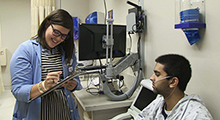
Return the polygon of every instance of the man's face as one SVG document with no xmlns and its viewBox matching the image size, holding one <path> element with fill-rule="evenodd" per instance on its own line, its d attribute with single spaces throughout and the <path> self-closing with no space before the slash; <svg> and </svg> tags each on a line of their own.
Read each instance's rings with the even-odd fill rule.
<svg viewBox="0 0 220 120">
<path fill-rule="evenodd" d="M 155 93 L 163 95 L 167 93 L 166 92 L 169 88 L 169 83 L 167 79 L 166 80 L 167 76 L 167 73 L 163 70 L 164 66 L 163 64 L 157 63 L 156 63 L 155 67 L 153 71 L 154 71 L 154 73 L 150 78 L 150 79 L 153 83 L 152 82 L 153 92 Z"/>
</svg>

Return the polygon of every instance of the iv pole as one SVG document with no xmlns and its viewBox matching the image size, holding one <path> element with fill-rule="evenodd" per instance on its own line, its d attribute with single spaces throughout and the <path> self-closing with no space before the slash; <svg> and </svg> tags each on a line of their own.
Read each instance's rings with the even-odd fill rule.
<svg viewBox="0 0 220 120">
<path fill-rule="evenodd" d="M 138 29 L 137 32 L 139 33 L 138 48 L 138 52 L 136 53 L 130 53 L 128 54 L 124 57 L 120 59 L 116 66 L 113 66 L 112 59 L 112 55 L 114 42 L 113 35 L 113 19 L 107 19 L 107 23 L 106 36 L 103 36 L 103 47 L 106 48 L 106 64 L 108 65 L 104 66 L 91 68 L 88 68 L 90 69 L 84 68 L 80 70 L 86 70 L 85 74 L 95 73 L 99 73 L 101 77 L 101 81 L 100 81 L 102 85 L 104 94 L 111 100 L 116 101 L 124 100 L 130 98 L 133 94 L 136 89 L 140 83 L 142 78 L 141 58 L 140 57 L 140 33 L 145 29 L 141 27 L 145 26 L 142 20 L 144 20 L 143 16 L 140 17 L 139 14 L 142 15 L 143 11 L 142 11 L 140 6 L 136 5 L 135 4 L 128 1 L 128 5 L 129 4 L 136 7 L 138 11 L 138 19 L 140 26 L 136 29 Z M 129 67 L 131 66 L 134 66 L 135 70 L 138 71 L 138 75 L 135 82 L 129 90 L 124 93 L 120 95 L 115 95 L 110 89 L 108 85 L 108 80 L 110 80 L 112 78 L 116 78 L 116 76 Z M 100 69 L 102 72 L 102 69 L 105 69 L 105 71 L 100 73 L 101 72 L 99 70 L 91 71 L 88 70 L 93 70 L 95 69 Z M 110 48 L 110 61 L 108 61 L 109 51 Z M 109 23 L 111 27 L 110 28 L 110 37 L 109 34 Z"/>
</svg>

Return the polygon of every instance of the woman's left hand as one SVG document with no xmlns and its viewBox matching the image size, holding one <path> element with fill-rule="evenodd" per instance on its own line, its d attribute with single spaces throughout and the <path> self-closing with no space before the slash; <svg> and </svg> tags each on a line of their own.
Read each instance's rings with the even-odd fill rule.
<svg viewBox="0 0 220 120">
<path fill-rule="evenodd" d="M 70 80 L 62 84 L 62 87 L 64 87 L 68 89 L 68 90 L 72 90 L 76 87 L 77 83 L 73 78 L 72 80 Z"/>
</svg>

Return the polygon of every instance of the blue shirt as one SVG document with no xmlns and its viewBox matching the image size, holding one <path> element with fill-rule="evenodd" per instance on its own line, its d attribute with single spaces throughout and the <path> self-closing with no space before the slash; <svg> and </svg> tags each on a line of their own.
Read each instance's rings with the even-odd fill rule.
<svg viewBox="0 0 220 120">
<path fill-rule="evenodd" d="M 10 70 L 12 86 L 12 92 L 14 96 L 16 99 L 13 116 L 13 120 L 39 120 L 40 118 L 41 102 L 41 98 L 39 98 L 29 103 L 28 102 L 30 99 L 30 92 L 33 85 L 38 83 L 41 82 L 41 58 L 42 46 L 35 40 L 29 40 L 24 42 L 16 49 L 16 50 L 12 56 L 10 63 Z M 65 55 L 64 51 L 62 49 L 61 53 L 63 69 L 63 76 L 64 78 L 73 73 L 76 65 L 77 63 L 75 54 L 73 54 L 70 64 L 66 64 Z M 75 101 L 71 94 L 71 92 L 65 88 L 65 93 L 69 107 L 70 112 L 71 116 L 71 120 L 78 120 L 80 119 L 78 111 L 78 108 L 75 107 Z M 76 91 L 82 89 L 81 83 L 80 82 L 79 77 L 75 77 L 77 78 L 73 78 L 77 81 Z"/>
</svg>

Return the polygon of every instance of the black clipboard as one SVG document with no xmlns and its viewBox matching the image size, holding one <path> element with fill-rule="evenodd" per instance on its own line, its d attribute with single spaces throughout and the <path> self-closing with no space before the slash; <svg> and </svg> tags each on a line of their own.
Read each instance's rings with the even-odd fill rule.
<svg viewBox="0 0 220 120">
<path fill-rule="evenodd" d="M 28 103 L 29 103 L 40 97 L 42 97 L 46 95 L 54 90 L 58 88 L 64 83 L 74 78 L 75 77 L 76 77 L 84 73 L 85 72 L 77 72 L 75 71 L 74 73 L 66 77 L 66 78 L 59 82 L 55 85 L 41 94 L 35 97 L 28 101 Z"/>
</svg>

